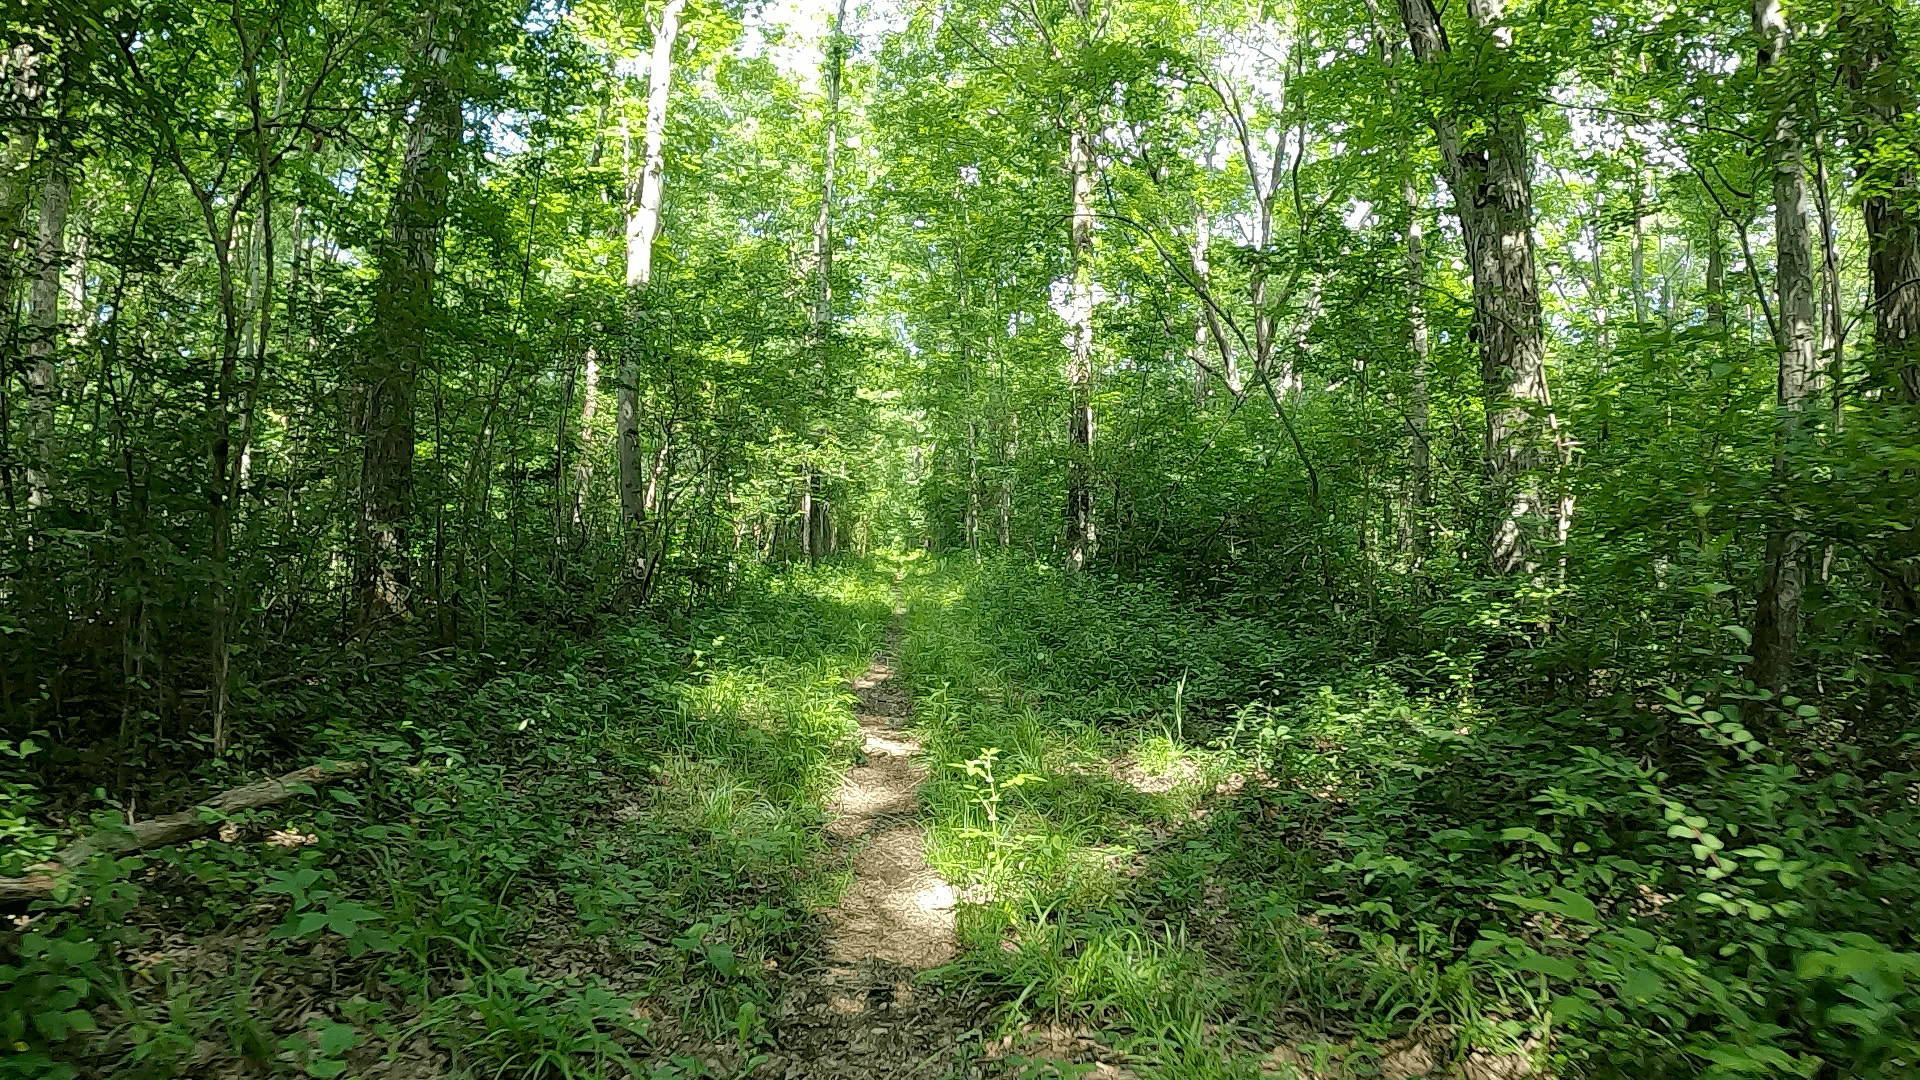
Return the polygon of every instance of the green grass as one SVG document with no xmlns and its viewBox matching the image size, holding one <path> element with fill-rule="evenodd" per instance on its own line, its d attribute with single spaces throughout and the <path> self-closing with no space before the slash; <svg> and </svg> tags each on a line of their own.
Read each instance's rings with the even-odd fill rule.
<svg viewBox="0 0 1920 1080">
<path fill-rule="evenodd" d="M 1888 918 L 1882 894 L 1920 898 L 1920 880 L 1882 857 L 1914 848 L 1908 773 L 1868 782 L 1825 759 L 1727 753 L 1664 733 L 1634 749 L 1650 726 L 1643 707 L 1607 701 L 1547 701 L 1473 656 L 1379 657 L 1343 638 L 1339 626 L 1183 603 L 1149 586 L 1063 578 L 1048 568 L 954 560 L 919 565 L 908 581 L 909 629 L 903 660 L 928 748 L 931 860 L 966 891 L 959 922 L 970 950 L 947 974 L 1000 997 L 1005 1028 L 1041 1021 L 1098 1029 L 1148 1076 L 1237 1077 L 1321 1058 L 1320 1075 L 1368 1076 L 1419 1040 L 1441 1065 L 1473 1053 L 1510 1055 L 1556 1075 L 1661 1077 L 1894 1076 L 1920 1065 L 1920 965 L 1911 924 Z M 1696 698 L 1670 712 L 1679 731 L 1732 723 Z M 1804 875 L 1840 851 L 1824 892 L 1808 893 Z"/>
<path fill-rule="evenodd" d="M 1377 655 L 1336 622 L 1174 597 L 1149 585 L 1065 579 L 1045 567 L 905 558 L 754 576 L 721 606 L 688 622 L 636 624 L 527 671 L 472 657 L 318 700 L 319 745 L 375 764 L 368 781 L 241 818 L 236 843 L 198 842 L 86 871 L 87 908 L 44 912 L 6 936 L 0 969 L 1 1077 L 202 1076 L 215 1067 L 322 1077 L 436 1056 L 456 1077 L 679 1077 L 748 1066 L 777 1002 L 775 974 L 818 947 L 818 913 L 845 885 L 823 843 L 824 802 L 855 748 L 848 683 L 885 641 L 897 573 L 909 604 L 901 658 L 925 749 L 928 858 L 961 890 L 961 957 L 933 976 L 999 1003 L 1003 1035 L 1035 1022 L 1099 1033 L 1141 1076 L 1200 1079 L 1271 1075 L 1374 1076 L 1421 1044 L 1440 1068 L 1471 1053 L 1523 1056 L 1549 1076 L 1640 1079 L 1909 1078 L 1919 1058 L 1920 771 L 1893 759 L 1869 761 L 1817 707 L 1715 683 L 1610 700 L 1543 699 L 1537 685 L 1464 649 L 1424 656 Z M 278 828 L 314 839 L 291 848 L 264 842 Z"/>
<path fill-rule="evenodd" d="M 855 746 L 847 680 L 867 666 L 891 618 L 891 575 L 882 566 L 850 565 L 758 574 L 717 609 L 676 625 L 641 623 L 574 650 L 557 665 L 529 671 L 492 671 L 483 659 L 419 668 L 372 700 L 344 693 L 318 741 L 336 756 L 374 761 L 371 780 L 249 816 L 238 843 L 194 842 L 104 871 L 88 910 L 38 913 L 0 973 L 0 1007 L 23 1017 L 15 1054 L 0 1058 L 0 1076 L 195 1076 L 225 1061 L 273 1075 L 333 1076 L 434 1054 L 459 1077 L 697 1076 L 705 1064 L 675 1052 L 688 1042 L 734 1046 L 743 1061 L 773 1003 L 772 972 L 815 945 L 816 910 L 843 885 L 822 855 L 823 802 Z M 104 1018 L 100 1031 L 68 1033 L 48 1010 L 53 983 L 73 988 L 68 1009 Z M 316 839 L 293 849 L 261 842 L 267 830 L 284 827 Z"/>
</svg>

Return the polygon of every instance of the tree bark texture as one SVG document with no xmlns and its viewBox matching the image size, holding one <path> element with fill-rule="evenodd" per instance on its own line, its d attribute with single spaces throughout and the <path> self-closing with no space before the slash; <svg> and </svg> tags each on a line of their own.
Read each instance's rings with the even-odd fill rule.
<svg viewBox="0 0 1920 1080">
<path fill-rule="evenodd" d="M 1920 175 L 1911 164 L 1920 148 L 1913 145 L 1909 121 L 1920 100 L 1898 59 L 1902 46 L 1885 5 L 1852 0 L 1843 5 L 1842 29 L 1851 51 L 1844 75 L 1853 95 L 1854 141 L 1859 160 L 1858 178 L 1866 194 L 1862 207 L 1868 236 L 1876 367 L 1884 385 L 1908 403 L 1920 405 L 1920 212 L 1914 208 L 1920 194 Z"/>
<path fill-rule="evenodd" d="M 1016 473 L 1019 444 L 1019 418 L 1017 413 L 1009 412 L 1005 418 L 1003 436 L 1000 442 L 1000 471 L 997 505 L 997 544 L 1003 550 L 1010 548 L 1013 493 Z"/>
<path fill-rule="evenodd" d="M 1069 163 L 1072 204 L 1070 237 L 1071 271 L 1068 311 L 1069 356 L 1066 374 L 1069 400 L 1068 469 L 1066 499 L 1066 571 L 1080 573 L 1097 550 L 1092 461 L 1094 422 L 1091 394 L 1093 355 L 1093 254 L 1095 162 L 1090 125 L 1081 117 L 1070 132 Z"/>
<path fill-rule="evenodd" d="M 1717 213 L 1709 217 L 1708 226 L 1705 277 L 1705 315 L 1707 328 L 1716 333 L 1725 331 L 1726 325 L 1726 276 L 1725 261 L 1720 230 L 1721 220 Z"/>
<path fill-rule="evenodd" d="M 310 790 L 312 785 L 361 776 L 367 771 L 367 765 L 358 761 L 307 766 L 276 778 L 232 789 L 180 813 L 134 822 L 120 828 L 103 830 L 75 841 L 60 851 L 52 863 L 28 868 L 35 872 L 22 878 L 0 878 L 0 901 L 41 899 L 56 891 L 65 873 L 85 864 L 96 853 L 118 855 L 174 843 L 216 831 L 224 817 L 237 811 L 271 805 Z"/>
<path fill-rule="evenodd" d="M 1758 67 L 1772 102 L 1773 125 L 1768 147 L 1775 210 L 1777 398 L 1779 415 L 1773 471 L 1775 485 L 1785 485 L 1795 473 L 1796 444 L 1804 427 L 1806 405 L 1812 396 L 1818 356 L 1812 245 L 1809 222 L 1809 204 L 1798 111 L 1791 88 L 1768 76 L 1784 58 L 1792 40 L 1777 0 L 1755 0 L 1752 11 L 1753 29 L 1759 39 Z M 1790 680 L 1805 582 L 1806 535 L 1783 523 L 1769 529 L 1763 579 L 1756 601 L 1750 676 L 1757 684 L 1779 690 Z"/>
<path fill-rule="evenodd" d="M 1409 512 L 1412 528 L 1411 553 L 1416 563 L 1425 557 L 1430 541 L 1428 510 L 1431 499 L 1431 449 L 1429 441 L 1430 401 L 1429 373 L 1431 350 L 1425 303 L 1425 255 L 1422 217 L 1424 209 L 1410 170 L 1402 175 L 1402 199 L 1409 217 L 1405 255 L 1407 278 L 1408 324 L 1411 363 L 1408 423 L 1411 429 L 1409 444 L 1410 469 Z"/>
<path fill-rule="evenodd" d="M 30 166 L 39 137 L 38 118 L 42 94 L 41 55 L 28 44 L 14 44 L 0 51 L 0 137 L 6 140 L 0 147 L 0 310 L 12 311 L 14 282 L 25 272 L 35 230 L 27 223 L 27 213 L 34 200 Z"/>
<path fill-rule="evenodd" d="M 825 98 L 820 195 L 812 236 L 815 295 L 809 317 L 814 357 L 815 390 L 824 395 L 829 384 L 833 325 L 833 221 L 845 37 L 841 34 L 845 16 L 845 0 L 840 0 L 827 44 L 824 67 Z M 810 561 L 831 555 L 830 499 L 826 495 L 826 477 L 810 460 L 804 474 L 803 550 Z"/>
<path fill-rule="evenodd" d="M 375 293 L 375 332 L 370 351 L 360 492 L 360 559 L 356 603 L 364 626 L 408 617 L 411 598 L 410 526 L 413 509 L 413 469 L 416 443 L 415 404 L 419 375 L 427 363 L 435 309 L 435 284 L 439 246 L 447 215 L 452 161 L 464 130 L 461 102 L 452 83 L 452 28 L 445 13 L 435 12 L 423 31 L 420 61 L 410 96 L 414 109 L 398 181 L 389 210 L 385 236 L 377 254 L 378 277 Z"/>
<path fill-rule="evenodd" d="M 1912 438 L 1920 439 L 1920 208 L 1920 174 L 1912 164 L 1920 149 L 1913 144 L 1911 118 L 1920 101 L 1900 59 L 1902 47 L 1888 7 L 1865 0 L 1843 4 L 1840 29 L 1848 51 L 1844 77 L 1852 94 L 1853 139 L 1868 242 L 1873 329 L 1873 376 L 1890 408 L 1905 410 L 1904 428 Z M 1882 573 L 1882 608 L 1889 625 L 1882 644 L 1897 664 L 1920 664 L 1920 510 L 1907 515 L 1908 529 L 1892 541 L 1887 568 Z"/>
<path fill-rule="evenodd" d="M 1457 115 L 1442 109 L 1432 118 L 1444 171 L 1462 229 L 1473 288 L 1475 334 L 1480 345 L 1482 385 L 1488 418 L 1484 455 L 1494 516 L 1489 529 L 1489 566 L 1496 574 L 1533 573 L 1541 551 L 1563 527 L 1550 519 L 1541 471 L 1548 465 L 1554 424 L 1545 376 L 1543 328 L 1531 230 L 1533 216 L 1526 123 L 1518 104 L 1491 104 L 1482 115 Z M 1400 0 L 1399 6 L 1415 58 L 1432 66 L 1447 59 L 1452 49 L 1432 0 Z M 1468 5 L 1477 33 L 1488 39 L 1488 56 L 1498 56 L 1507 42 L 1499 5 L 1491 0 L 1474 0 Z"/>
<path fill-rule="evenodd" d="M 56 453 L 53 415 L 57 373 L 56 358 L 60 341 L 59 310 L 66 259 L 66 230 L 71 198 L 71 173 L 67 155 L 56 151 L 46 168 L 42 184 L 32 259 L 32 278 L 28 296 L 25 341 L 27 396 L 24 429 L 28 458 L 25 470 L 30 508 L 43 511 L 51 507 L 54 495 Z"/>
</svg>

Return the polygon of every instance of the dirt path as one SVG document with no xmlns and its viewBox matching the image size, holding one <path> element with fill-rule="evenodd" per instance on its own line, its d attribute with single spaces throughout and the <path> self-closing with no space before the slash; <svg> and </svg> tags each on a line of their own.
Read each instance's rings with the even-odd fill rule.
<svg viewBox="0 0 1920 1080">
<path fill-rule="evenodd" d="M 878 660 L 852 684 L 858 696 L 864 759 L 849 770 L 830 807 L 834 816 L 827 830 L 836 846 L 850 849 L 854 881 L 841 903 L 831 913 L 830 951 L 834 963 L 855 964 L 868 959 L 922 969 L 946 962 L 954 954 L 954 891 L 924 860 L 917 788 L 925 773 L 913 759 L 921 746 L 905 729 L 911 704 L 886 661 Z"/>
<path fill-rule="evenodd" d="M 923 852 L 923 824 L 917 790 L 925 771 L 913 760 L 922 747 L 908 729 L 912 701 L 887 660 L 897 654 L 904 611 L 896 582 L 894 619 L 886 652 L 853 682 L 864 757 L 850 767 L 830 806 L 832 817 L 826 829 L 834 849 L 844 855 L 853 880 L 841 902 L 826 913 L 829 923 L 825 961 L 815 969 L 790 973 L 780 1017 L 771 1025 L 777 1047 L 757 1075 L 796 1078 L 854 1077 L 932 1080 L 961 1074 L 978 1048 L 981 1008 L 913 984 L 919 972 L 952 959 L 958 949 L 954 929 L 955 890 L 928 865 Z"/>
</svg>

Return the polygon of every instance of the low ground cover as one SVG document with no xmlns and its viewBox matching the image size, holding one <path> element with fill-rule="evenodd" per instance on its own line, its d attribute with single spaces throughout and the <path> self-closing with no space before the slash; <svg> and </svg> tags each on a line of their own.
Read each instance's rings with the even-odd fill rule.
<svg viewBox="0 0 1920 1080">
<path fill-rule="evenodd" d="M 779 967 L 815 945 L 818 909 L 840 886 L 820 833 L 823 801 L 853 749 L 848 678 L 865 667 L 884 632 L 891 606 L 885 575 L 852 566 L 756 576 L 718 609 L 678 623 L 639 622 L 528 670 L 503 670 L 483 659 L 416 665 L 399 679 L 333 686 L 304 741 L 306 752 L 372 764 L 369 779 L 233 818 L 216 837 L 91 866 L 77 884 L 79 906 L 20 912 L 5 929 L 6 962 L 0 968 L 1 1075 L 40 1079 L 68 1076 L 687 1076 L 734 1068 L 762 1041 Z M 14 873 L 53 844 L 22 815 L 0 874 Z M 37 748 L 21 744 L 8 777 L 16 806 L 28 806 Z"/>
<path fill-rule="evenodd" d="M 1007 997 L 1011 1024 L 1043 1019 L 1081 1024 L 1164 1076 L 1247 1076 L 1288 1066 L 1326 1075 L 1418 1075 L 1423 1068 L 1533 1069 L 1590 1076 L 1903 1076 L 1920 1067 L 1919 835 L 1912 759 L 1871 760 L 1813 706 L 1712 680 L 1615 699 L 1546 698 L 1469 656 L 1379 656 L 1342 638 L 1337 625 L 1234 606 L 1185 604 L 1152 585 L 1079 580 L 1016 564 L 948 560 L 913 578 L 905 663 L 938 772 L 929 787 L 933 859 L 963 890 L 964 976 Z"/>
</svg>

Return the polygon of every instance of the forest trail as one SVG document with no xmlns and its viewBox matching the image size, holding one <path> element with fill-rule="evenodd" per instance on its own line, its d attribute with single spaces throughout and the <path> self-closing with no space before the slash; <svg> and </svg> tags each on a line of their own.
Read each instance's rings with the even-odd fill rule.
<svg viewBox="0 0 1920 1080">
<path fill-rule="evenodd" d="M 958 949 L 954 926 L 957 893 L 925 860 L 919 787 L 926 773 L 914 759 L 922 745 L 908 729 L 912 705 L 908 692 L 894 677 L 905 610 L 897 577 L 887 647 L 853 682 L 862 756 L 849 767 L 828 808 L 831 815 L 826 831 L 832 848 L 846 859 L 851 881 L 841 900 L 825 913 L 829 924 L 823 965 L 790 974 L 779 1017 L 771 1026 L 776 1048 L 756 1074 L 767 1077 L 942 1077 L 958 1072 L 970 1057 L 967 1045 L 977 1034 L 983 1008 L 914 984 L 919 973 L 953 959 Z"/>
<path fill-rule="evenodd" d="M 852 886 L 831 913 L 830 956 L 836 964 L 856 964 L 869 959 L 923 970 L 948 961 L 955 954 L 954 915 L 956 892 L 926 863 L 917 792 L 925 771 L 912 759 L 922 750 L 919 741 L 907 731 L 912 701 L 887 660 L 897 655 L 903 609 L 897 588 L 887 652 L 850 684 L 856 694 L 863 755 L 848 771 L 829 808 L 833 816 L 827 830 L 835 847 L 851 849 Z"/>
</svg>

